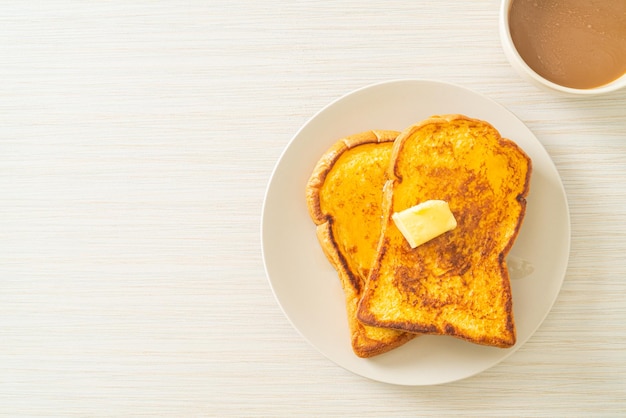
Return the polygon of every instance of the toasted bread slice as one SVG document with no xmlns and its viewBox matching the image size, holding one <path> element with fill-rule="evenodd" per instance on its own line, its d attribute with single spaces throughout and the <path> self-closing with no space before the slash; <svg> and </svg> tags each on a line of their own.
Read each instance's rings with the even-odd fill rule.
<svg viewBox="0 0 626 418">
<path fill-rule="evenodd" d="M 453 336 L 480 344 L 502 347 L 514 346 L 516 335 L 510 282 L 505 259 L 517 236 L 524 216 L 531 172 L 531 159 L 513 142 L 504 138 L 488 123 L 458 115 L 446 115 L 431 118 L 408 128 L 400 134 L 395 142 L 383 195 L 383 225 L 376 259 L 358 308 L 357 317 L 365 324 L 413 332 Z M 458 223 L 457 228 L 413 249 L 393 223 L 390 215 L 430 199 L 446 200 Z"/>
<path fill-rule="evenodd" d="M 386 352 L 410 340 L 415 336 L 394 330 L 362 325 L 356 318 L 357 305 L 376 254 L 381 228 L 381 208 L 382 192 L 391 155 L 393 143 L 399 132 L 391 131 L 370 131 L 345 138 L 337 142 L 321 157 L 312 174 L 306 188 L 306 198 L 310 215 L 317 226 L 316 233 L 322 248 L 329 261 L 337 271 L 345 294 L 347 313 L 353 351 L 360 357 L 369 357 Z"/>
</svg>

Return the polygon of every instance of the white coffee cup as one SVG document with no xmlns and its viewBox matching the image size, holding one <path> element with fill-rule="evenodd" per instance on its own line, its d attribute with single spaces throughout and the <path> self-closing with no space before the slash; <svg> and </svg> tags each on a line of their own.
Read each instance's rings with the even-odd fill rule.
<svg viewBox="0 0 626 418">
<path fill-rule="evenodd" d="M 519 54 L 513 42 L 510 31 L 509 24 L 509 12 L 512 0 L 503 0 L 501 6 L 499 20 L 499 29 L 501 41 L 506 57 L 514 68 L 521 76 L 537 86 L 553 91 L 570 94 L 579 95 L 596 95 L 611 92 L 626 87 L 626 74 L 625 74 L 609 83 L 596 87 L 582 89 L 567 87 L 553 82 L 541 76 L 530 67 Z"/>
</svg>

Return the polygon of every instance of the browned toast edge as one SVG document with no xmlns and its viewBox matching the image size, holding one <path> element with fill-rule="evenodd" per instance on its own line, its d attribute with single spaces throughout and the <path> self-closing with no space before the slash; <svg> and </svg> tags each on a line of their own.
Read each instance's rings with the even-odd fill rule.
<svg viewBox="0 0 626 418">
<path fill-rule="evenodd" d="M 326 257 L 338 273 L 344 289 L 347 304 L 352 302 L 357 305 L 364 287 L 357 274 L 349 269 L 346 259 L 339 250 L 332 232 L 332 217 L 322 211 L 320 205 L 319 192 L 328 174 L 337 160 L 345 151 L 363 144 L 391 142 L 395 140 L 400 132 L 387 130 L 372 130 L 349 136 L 338 141 L 329 148 L 318 161 L 309 179 L 306 189 L 306 201 L 310 216 L 316 225 L 316 235 Z M 387 352 L 413 339 L 416 335 L 408 333 L 398 333 L 397 337 L 390 341 L 384 342 L 367 337 L 364 327 L 355 317 L 351 322 L 351 342 L 353 350 L 357 356 L 367 358 Z"/>
</svg>

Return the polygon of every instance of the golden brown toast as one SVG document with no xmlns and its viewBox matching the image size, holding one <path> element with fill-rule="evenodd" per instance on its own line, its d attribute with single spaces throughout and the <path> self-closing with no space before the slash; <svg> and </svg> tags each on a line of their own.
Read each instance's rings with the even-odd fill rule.
<svg viewBox="0 0 626 418">
<path fill-rule="evenodd" d="M 514 346 L 516 334 L 509 277 L 505 259 L 519 231 L 524 216 L 532 166 L 529 157 L 512 141 L 505 139 L 488 123 L 458 115 L 446 115 L 431 118 L 408 128 L 400 134 L 394 144 L 388 175 L 383 194 L 383 225 L 375 263 L 358 308 L 357 317 L 365 324 L 405 331 L 453 336 L 480 344 L 502 347 Z M 391 219 L 391 215 L 430 199 L 446 200 L 458 223 L 456 228 L 412 250 Z"/>
<path fill-rule="evenodd" d="M 306 198 L 310 215 L 317 226 L 316 233 L 321 246 L 329 261 L 337 271 L 345 294 L 347 313 L 353 351 L 360 357 L 369 357 L 386 352 L 410 340 L 414 335 L 394 330 L 365 326 L 356 320 L 356 309 L 375 257 L 381 229 L 381 209 L 382 191 L 391 155 L 393 143 L 399 132 L 391 131 L 369 131 L 344 138 L 336 143 L 321 157 L 312 174 L 306 188 Z"/>
</svg>

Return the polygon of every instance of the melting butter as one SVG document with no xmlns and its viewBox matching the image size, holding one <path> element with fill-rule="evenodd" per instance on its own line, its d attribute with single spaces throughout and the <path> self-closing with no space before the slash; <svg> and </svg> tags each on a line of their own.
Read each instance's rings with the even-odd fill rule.
<svg viewBox="0 0 626 418">
<path fill-rule="evenodd" d="M 429 200 L 394 214 L 393 213 L 392 218 L 397 227 L 409 243 L 411 248 L 415 248 L 439 236 L 446 232 L 456 228 L 457 222 L 449 207 L 448 202 L 441 200 Z"/>
</svg>

